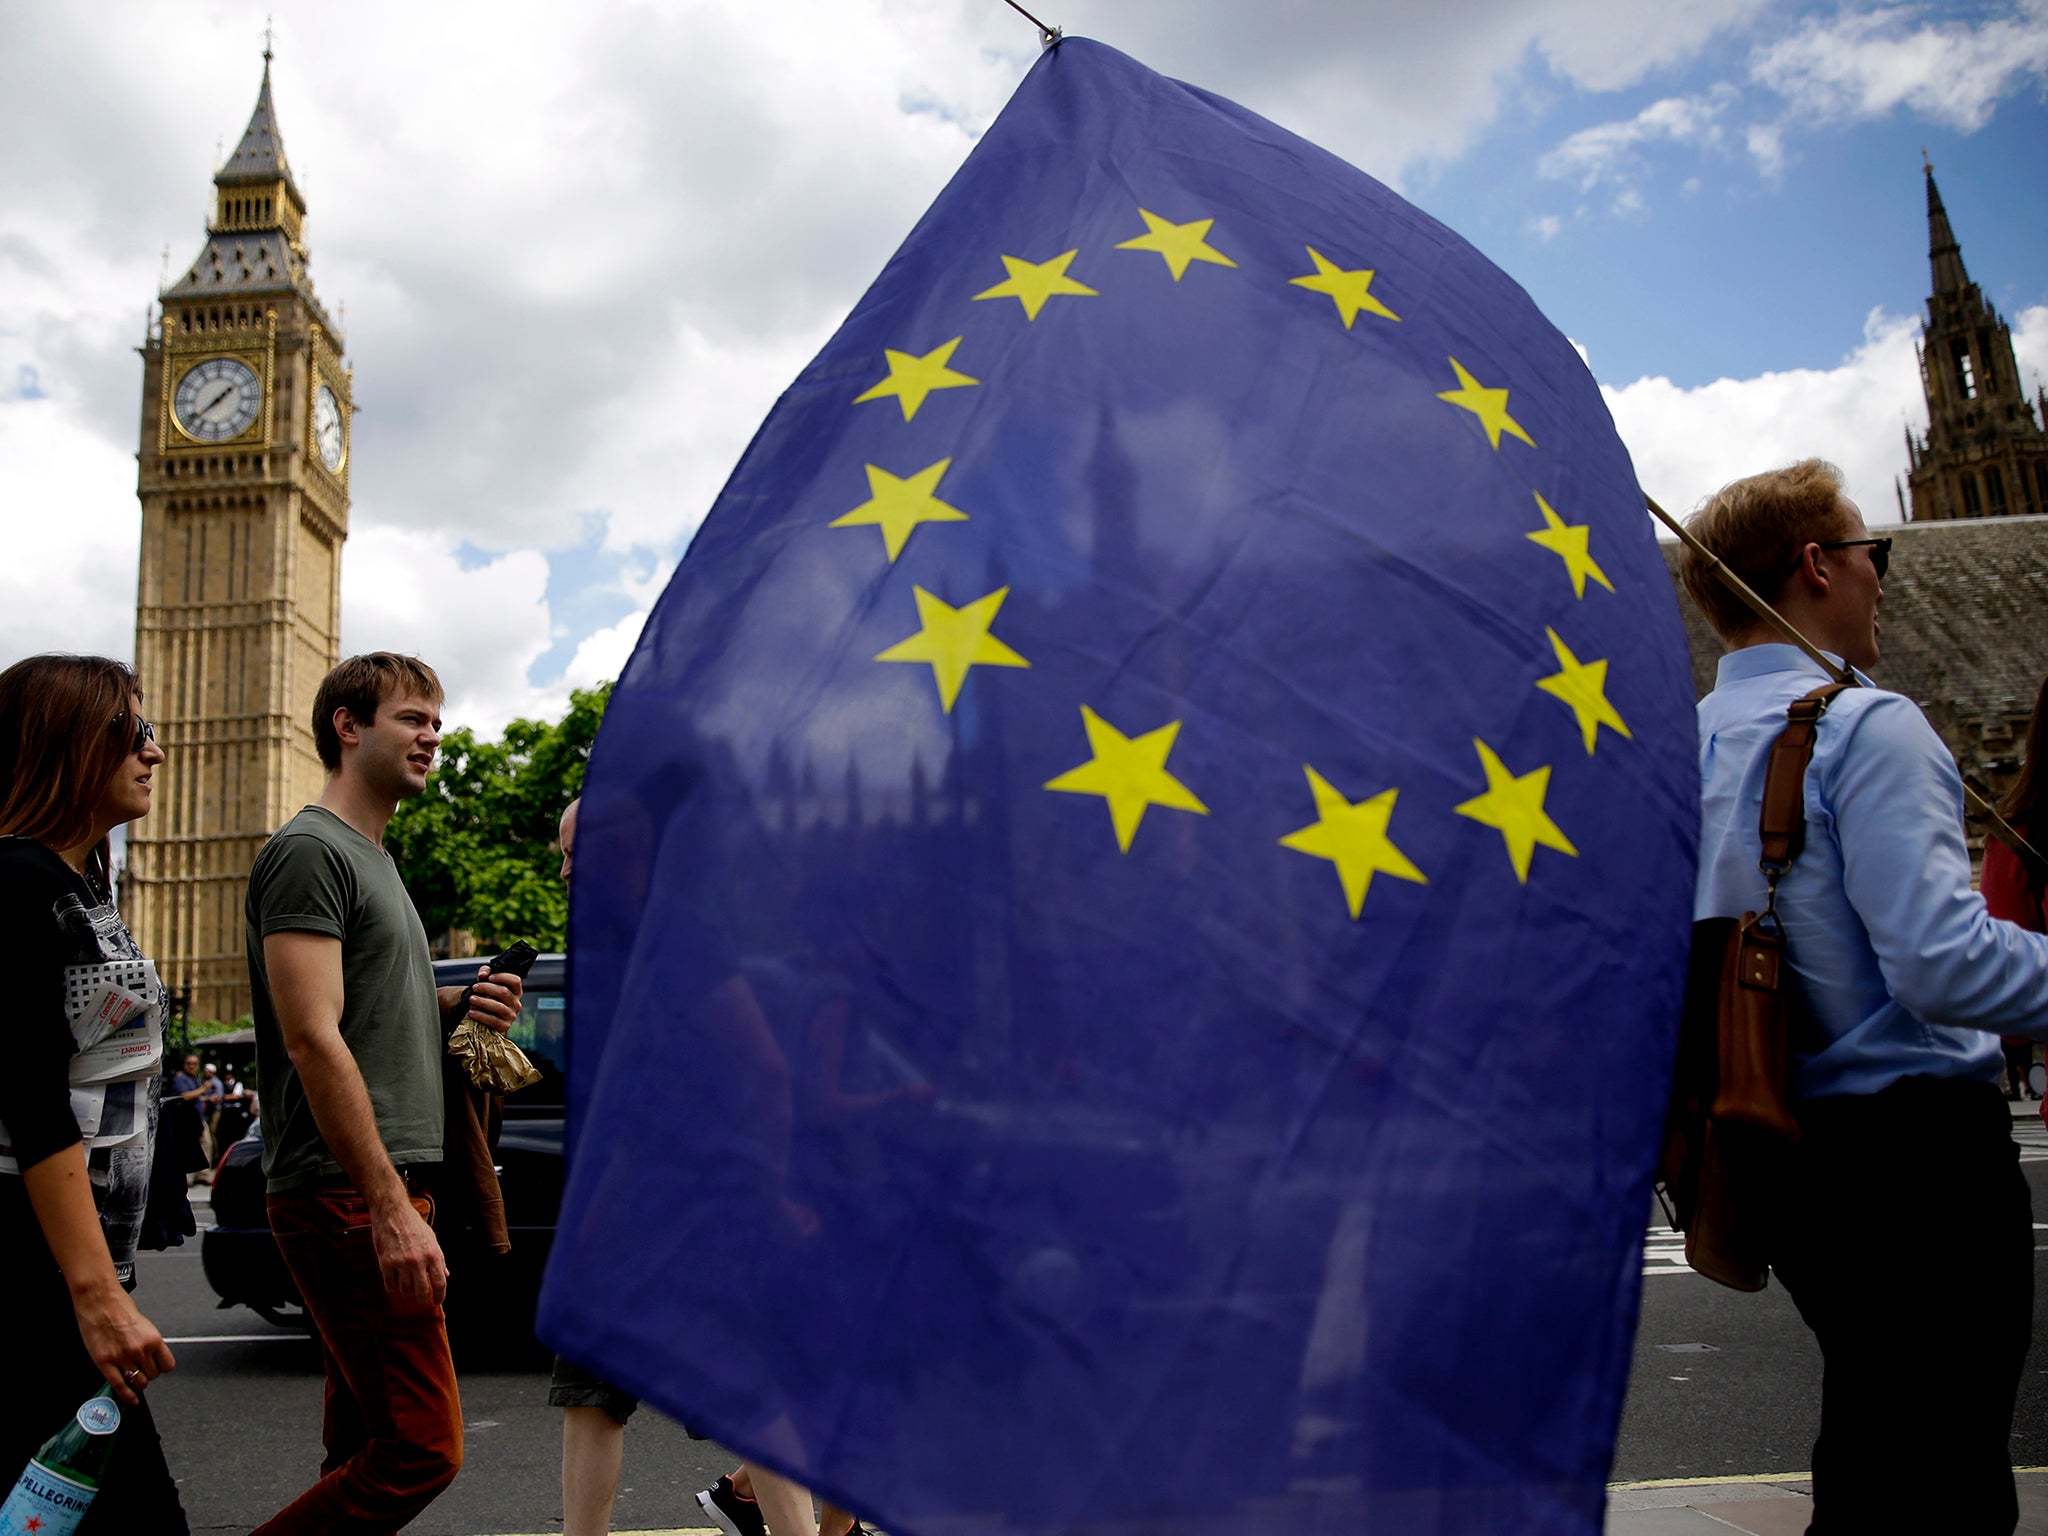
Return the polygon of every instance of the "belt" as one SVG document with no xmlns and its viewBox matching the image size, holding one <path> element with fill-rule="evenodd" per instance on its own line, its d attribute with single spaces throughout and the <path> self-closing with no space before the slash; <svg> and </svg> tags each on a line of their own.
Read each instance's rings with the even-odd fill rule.
<svg viewBox="0 0 2048 1536">
<path fill-rule="evenodd" d="M 394 1170 L 409 1193 L 416 1194 L 429 1193 L 431 1188 L 431 1174 L 434 1164 L 400 1165 Z M 318 1177 L 311 1181 L 316 1187 L 327 1188 L 357 1189 L 353 1180 L 347 1173 L 337 1173 Z"/>
</svg>

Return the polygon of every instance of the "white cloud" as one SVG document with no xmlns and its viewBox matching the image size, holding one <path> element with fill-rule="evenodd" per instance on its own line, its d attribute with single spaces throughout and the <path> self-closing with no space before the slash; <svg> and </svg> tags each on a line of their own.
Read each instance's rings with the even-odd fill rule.
<svg viewBox="0 0 2048 1536">
<path fill-rule="evenodd" d="M 1617 187 L 1613 211 L 1624 216 L 1641 211 L 1652 146 L 1679 145 L 1710 152 L 1739 141 L 1767 183 L 1780 180 L 1792 155 L 1787 136 L 1796 126 L 1880 118 L 1902 107 L 1924 119 L 1968 132 L 1984 127 L 1999 101 L 2030 82 L 2048 81 L 2048 0 L 2016 0 L 2005 13 L 1971 20 L 1925 20 L 1925 6 L 1898 4 L 1807 17 L 1789 32 L 1755 46 L 1748 58 L 1744 90 L 1727 80 L 1691 94 L 1660 99 L 1631 117 L 1582 128 L 1540 158 L 1538 172 L 1588 191 L 1604 183 Z M 1774 104 L 1758 99 L 1756 87 L 1782 98 Z"/>
<path fill-rule="evenodd" d="M 1751 78 L 1785 96 L 1796 112 L 1822 120 L 1882 117 L 1902 107 L 1917 116 L 1967 132 L 1984 127 L 1999 100 L 2031 77 L 2048 76 L 2048 2 L 2022 0 L 2007 14 L 1980 20 L 1922 20 L 1923 7 L 1903 5 L 1810 18 L 1793 35 L 1760 48 L 1752 59 Z"/>
<path fill-rule="evenodd" d="M 2048 305 L 2035 305 L 2021 311 L 2011 325 L 2015 355 L 2024 394 L 2032 400 L 2048 381 Z"/>
<path fill-rule="evenodd" d="M 133 658 L 140 517 L 134 495 L 135 461 L 83 426 L 65 400 L 0 398 L 0 524 L 5 526 L 5 558 L 0 560 L 0 667 L 31 653 L 58 649 Z"/>
<path fill-rule="evenodd" d="M 1745 146 L 1763 176 L 1773 182 L 1782 176 L 1787 160 L 1783 129 L 1780 125 L 1753 124 L 1745 130 Z M 1689 189 L 1698 187 L 1697 177 L 1688 184 Z"/>
<path fill-rule="evenodd" d="M 1904 428 L 1925 429 L 1925 412 L 1914 351 L 1920 322 L 1875 309 L 1867 316 L 1864 342 L 1835 368 L 1778 371 L 1746 379 L 1725 378 L 1688 390 L 1656 376 L 1621 386 L 1601 386 L 1645 491 L 1668 511 L 1681 516 L 1721 486 L 1739 477 L 1809 457 L 1828 459 L 1844 471 L 1848 492 L 1872 524 L 1899 520 L 1893 480 L 1905 474 Z M 2048 352 L 2048 309 L 2038 309 L 2041 342 Z"/>
<path fill-rule="evenodd" d="M 445 721 L 495 736 L 511 717 L 540 715 L 557 691 L 564 700 L 568 689 L 537 690 L 526 681 L 531 666 L 550 646 L 546 558 L 536 551 L 514 551 L 465 571 L 452 537 L 412 530 L 379 527 L 354 535 L 349 542 L 343 596 L 341 649 L 344 655 L 383 649 L 418 655 L 436 669 L 449 693 L 443 712 Z"/>
<path fill-rule="evenodd" d="M 650 362 L 639 386 L 593 427 L 574 470 L 566 477 L 590 503 L 608 510 L 604 547 L 614 551 L 669 551 L 698 527 L 753 434 L 781 393 L 828 338 L 836 316 L 798 334 L 751 341 L 716 337 L 679 313 L 660 317 L 668 346 Z"/>
<path fill-rule="evenodd" d="M 454 717 L 486 730 L 609 673 L 768 406 L 857 297 L 1038 54 L 1030 28 L 992 0 L 681 0 L 667 7 L 430 6 L 375 0 L 344 8 L 281 0 L 275 89 L 282 130 L 312 213 L 308 234 L 320 293 L 346 310 L 358 399 L 351 539 L 343 562 L 344 645 L 416 647 L 445 672 Z M 64 644 L 130 651 L 137 523 L 133 469 L 142 315 L 168 241 L 173 279 L 200 248 L 215 138 L 233 143 L 256 92 L 258 13 L 143 0 L 31 8 L 9 19 L 0 97 L 38 132 L 0 147 L 0 503 L 11 559 L 0 571 L 0 644 L 10 654 Z M 1065 0 L 1055 20 L 1267 114 L 1394 182 L 1462 154 L 1543 69 L 1579 92 L 1610 92 L 1657 77 L 1770 9 L 1771 0 L 1703 0 L 1663 7 L 1632 0 L 1459 0 L 1454 17 L 1401 0 Z M 1638 209 L 1644 193 L 1632 159 L 1659 145 L 1735 143 L 1735 112 L 1713 91 L 1678 95 L 1552 151 L 1562 178 Z M 591 512 L 604 514 L 606 553 L 628 557 L 615 584 L 634 616 L 578 641 L 548 604 L 546 552 L 576 544 Z M 562 641 L 578 642 L 561 680 L 537 687 L 529 671 Z M 1772 66 L 1787 82 L 1815 77 L 1793 49 Z M 465 572 L 463 544 L 501 555 Z M 1546 214 L 1529 231 L 1554 239 L 1566 218 Z"/>
<path fill-rule="evenodd" d="M 1585 193 L 1606 182 L 1617 187 L 1617 208 L 1632 212 L 1641 207 L 1639 183 L 1648 170 L 1643 154 L 1645 146 L 1662 143 L 1702 146 L 1719 145 L 1724 134 L 1720 121 L 1735 98 L 1733 88 L 1723 84 L 1706 93 L 1660 99 L 1628 119 L 1597 124 L 1574 133 L 1538 159 L 1538 172 L 1547 178 L 1569 182 Z"/>
<path fill-rule="evenodd" d="M 1619 90 L 1691 57 L 1718 36 L 1766 10 L 1773 0 L 1697 0 L 1685 5 L 1646 5 L 1637 0 L 1463 0 L 1450 10 L 1399 0 L 1269 0 L 1254 6 L 1238 0 L 1062 0 L 1059 19 L 1070 35 L 1089 36 L 1133 54 L 1163 73 L 1213 88 L 1286 125 L 1395 185 L 1412 167 L 1455 160 L 1496 117 L 1532 54 L 1572 86 L 1592 93 Z M 991 0 L 963 0 L 968 7 L 999 18 L 993 32 L 1006 35 L 1015 18 Z"/>
<path fill-rule="evenodd" d="M 649 615 L 642 609 L 628 615 L 609 627 L 596 631 L 582 641 L 560 680 L 564 700 L 569 689 L 586 689 L 617 679 L 629 658 Z"/>
</svg>

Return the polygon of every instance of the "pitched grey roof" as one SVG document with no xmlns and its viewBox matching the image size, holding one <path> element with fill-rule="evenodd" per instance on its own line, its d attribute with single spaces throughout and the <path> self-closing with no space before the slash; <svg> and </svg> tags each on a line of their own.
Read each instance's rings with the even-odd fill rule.
<svg viewBox="0 0 2048 1536">
<path fill-rule="evenodd" d="M 270 182 L 281 178 L 291 183 L 291 175 L 273 105 L 267 58 L 258 100 L 241 140 L 214 178 L 217 185 L 247 182 Z"/>
<path fill-rule="evenodd" d="M 1882 526 L 1871 531 L 1895 539 L 1880 612 L 1881 658 L 1870 674 L 1877 685 L 1915 699 L 1967 772 L 2000 789 L 2024 741 L 2024 726 L 2048 667 L 2048 517 L 2021 516 Z M 1722 645 L 1681 586 L 1679 600 L 1691 651 L 1696 692 L 1711 690 Z M 1668 542 L 1663 549 L 1675 575 L 1678 545 Z"/>
<path fill-rule="evenodd" d="M 329 320 L 315 298 L 306 262 L 294 251 L 280 229 L 217 231 L 211 234 L 189 271 L 162 294 L 164 298 L 223 297 L 297 291 L 313 305 L 324 325 Z"/>
<path fill-rule="evenodd" d="M 165 299 L 219 298 L 296 292 L 307 301 L 322 324 L 332 333 L 340 334 L 315 296 L 305 257 L 293 247 L 281 228 L 214 230 L 189 270 L 160 295 Z M 297 196 L 276 124 L 267 53 L 262 83 L 254 112 L 237 148 L 214 178 L 217 185 L 285 180 Z"/>
</svg>

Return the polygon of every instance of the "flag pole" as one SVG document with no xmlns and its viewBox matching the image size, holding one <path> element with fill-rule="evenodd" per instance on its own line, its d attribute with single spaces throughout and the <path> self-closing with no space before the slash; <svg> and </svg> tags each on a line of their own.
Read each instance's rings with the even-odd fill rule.
<svg viewBox="0 0 2048 1536">
<path fill-rule="evenodd" d="M 1063 34 L 1063 29 L 1049 26 L 1030 13 L 1016 0 L 1003 0 L 1011 8 L 1037 28 L 1042 48 L 1049 48 L 1059 41 Z"/>
<path fill-rule="evenodd" d="M 1836 682 L 1857 683 L 1853 672 L 1827 656 L 1696 537 L 1645 493 L 1647 509 L 1679 538 L 1689 551 L 1706 562 L 1713 575 L 1782 639 L 1795 646 L 1824 669 Z M 2048 861 L 2021 836 L 1992 804 L 1964 778 L 1962 785 L 1969 810 L 1987 822 L 1990 832 L 2006 843 L 2035 877 L 2048 879 Z"/>
</svg>

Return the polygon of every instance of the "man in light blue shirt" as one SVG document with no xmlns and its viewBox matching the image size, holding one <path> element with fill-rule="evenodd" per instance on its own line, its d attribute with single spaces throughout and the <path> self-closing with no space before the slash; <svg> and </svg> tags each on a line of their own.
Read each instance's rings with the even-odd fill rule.
<svg viewBox="0 0 2048 1536">
<path fill-rule="evenodd" d="M 1807 841 L 1776 894 L 1805 1019 L 1794 1041 L 1800 1129 L 1775 1226 L 1772 1263 L 1819 1342 L 1825 1361 L 1821 1431 L 1813 1452 L 1815 1507 L 1809 1536 L 1890 1531 L 2012 1532 L 2018 1514 L 2007 1441 L 2030 1328 L 2033 1282 L 2031 1207 L 2000 1086 L 2000 1033 L 2048 1039 L 2048 939 L 1990 917 L 1971 883 L 1960 776 L 1949 753 L 1912 701 L 1870 686 L 1839 694 L 1821 719 L 1804 789 Z M 1859 670 L 1877 663 L 1881 585 L 1891 541 L 1871 538 L 1833 467 L 1812 460 L 1727 486 L 1691 519 L 1692 532 L 1820 648 Z M 1793 702 L 1830 680 L 1821 668 L 1767 629 L 1688 552 L 1681 576 L 1727 645 L 1714 690 L 1698 705 L 1704 818 L 1695 916 L 1736 916 L 1765 906 L 1758 823 L 1767 757 Z"/>
</svg>

